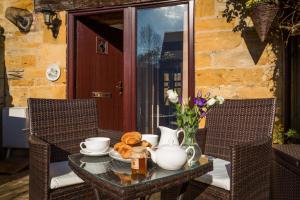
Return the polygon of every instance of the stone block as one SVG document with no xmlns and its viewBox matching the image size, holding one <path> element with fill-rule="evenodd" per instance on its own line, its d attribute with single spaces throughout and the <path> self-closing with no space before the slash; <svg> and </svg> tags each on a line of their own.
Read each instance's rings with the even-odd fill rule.
<svg viewBox="0 0 300 200">
<path fill-rule="evenodd" d="M 50 98 L 61 99 L 65 99 L 66 97 L 66 86 L 64 85 L 60 85 L 56 86 L 47 86 L 33 87 L 29 88 L 29 96 L 32 98 Z"/>
<path fill-rule="evenodd" d="M 280 58 L 279 54 L 277 57 L 275 50 L 272 47 L 272 45 L 268 45 L 260 56 L 258 61 L 258 65 L 269 65 L 274 63 Z"/>
<path fill-rule="evenodd" d="M 206 18 L 196 17 L 195 20 L 195 32 L 207 31 L 214 30 L 218 31 L 219 30 L 227 30 L 231 31 L 234 27 L 234 23 L 236 23 L 233 21 L 229 23 L 227 23 L 225 18 Z"/>
<path fill-rule="evenodd" d="M 216 0 L 215 4 L 216 14 L 218 17 L 222 17 L 225 9 L 226 9 L 226 1 L 228 0 Z"/>
<path fill-rule="evenodd" d="M 215 14 L 215 0 L 196 0 L 195 3 L 195 16 L 197 17 L 214 16 Z"/>
<path fill-rule="evenodd" d="M 206 87 L 208 86 L 202 86 L 200 85 L 196 87 L 196 91 L 201 90 L 205 93 L 209 92 L 213 95 L 218 95 L 222 96 L 226 99 L 241 99 L 262 98 L 270 98 L 274 97 L 274 95 L 273 91 L 271 91 L 269 87 L 255 86 L 256 87 L 250 86 L 245 86 L 225 85 Z"/>
<path fill-rule="evenodd" d="M 45 68 L 31 67 L 30 68 L 26 68 L 26 70 L 24 72 L 24 78 L 27 79 L 43 78 L 46 78 L 45 73 L 46 68 L 45 70 Z"/>
<path fill-rule="evenodd" d="M 16 56 L 10 55 L 6 55 L 5 58 L 5 63 L 6 67 L 10 68 L 15 67 L 20 67 L 22 62 L 21 60 L 21 56 L 15 55 Z"/>
<path fill-rule="evenodd" d="M 21 63 L 23 67 L 32 67 L 36 66 L 36 56 L 34 55 L 25 55 L 21 57 Z"/>
<path fill-rule="evenodd" d="M 6 37 L 6 48 L 13 49 L 27 49 L 31 48 L 33 49 L 37 49 L 43 41 L 42 39 L 41 32 L 30 32 L 25 35 L 19 32 L 16 32 L 7 36 Z"/>
<path fill-rule="evenodd" d="M 25 107 L 27 106 L 28 90 L 26 87 L 19 88 L 13 87 L 14 88 L 10 88 L 10 95 L 12 99 L 12 105 L 15 106 Z"/>
<path fill-rule="evenodd" d="M 20 8 L 27 9 L 31 11 L 33 11 L 34 7 L 33 2 L 32 0 L 6 0 L 6 6 L 9 7 L 11 6 Z"/>
<path fill-rule="evenodd" d="M 3 1 L 1 1 L 0 4 L 0 16 L 3 15 L 4 15 L 4 10 Z"/>
<path fill-rule="evenodd" d="M 238 93 L 241 97 L 246 98 L 270 98 L 274 97 L 274 93 L 270 88 L 266 87 L 260 87 L 254 86 L 256 87 L 243 87 L 238 90 Z"/>
<path fill-rule="evenodd" d="M 218 67 L 251 67 L 255 65 L 254 61 L 251 56 L 249 52 L 249 51 L 246 50 L 238 47 L 239 48 L 223 51 L 219 51 L 214 54 L 214 61 L 213 66 Z"/>
<path fill-rule="evenodd" d="M 212 62 L 211 55 L 208 53 L 195 53 L 195 66 L 196 70 L 198 68 L 204 67 L 211 66 Z"/>
<path fill-rule="evenodd" d="M 225 32 L 221 32 L 203 33 L 196 33 L 195 38 L 195 50 L 196 52 L 207 51 L 211 51 L 226 50 L 236 48 L 240 45 L 242 41 L 241 34 L 239 33 L 235 33 L 231 31 L 226 32 L 225 30 Z"/>
<path fill-rule="evenodd" d="M 26 86 L 27 87 L 33 86 L 34 82 L 31 78 L 31 80 L 27 80 L 21 79 L 23 80 L 10 80 L 9 82 L 9 86 L 12 87 L 22 87 Z"/>
<path fill-rule="evenodd" d="M 66 51 L 66 44 L 49 44 L 43 43 L 40 48 L 38 53 L 39 59 L 39 66 L 37 67 L 42 67 L 46 68 L 49 65 L 54 63 L 58 64 L 61 68 L 65 68 L 66 66 L 66 56 L 67 58 Z"/>
<path fill-rule="evenodd" d="M 260 67 L 251 68 L 244 68 L 222 69 L 211 69 L 197 70 L 196 73 L 196 85 L 212 86 L 227 85 L 234 85 L 238 86 L 245 85 L 261 85 L 265 84 L 263 78 L 265 72 L 264 68 Z"/>
<path fill-rule="evenodd" d="M 223 97 L 228 99 L 239 98 L 237 91 L 237 89 L 240 87 L 234 86 L 223 85 L 215 86 L 209 86 L 197 85 L 195 91 L 195 92 L 202 91 L 204 94 L 208 92 L 212 94 L 210 95 L 218 95 L 223 96 Z"/>
</svg>

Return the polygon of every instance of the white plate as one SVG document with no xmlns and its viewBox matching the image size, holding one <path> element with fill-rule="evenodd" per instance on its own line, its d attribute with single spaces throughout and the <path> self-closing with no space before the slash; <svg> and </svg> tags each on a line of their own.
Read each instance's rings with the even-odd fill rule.
<svg viewBox="0 0 300 200">
<path fill-rule="evenodd" d="M 114 159 L 122 162 L 131 163 L 131 159 L 125 159 L 121 157 L 121 156 L 117 151 L 113 150 L 109 152 L 109 156 Z"/>
<path fill-rule="evenodd" d="M 110 152 L 114 149 L 110 147 L 106 152 L 89 152 L 85 150 L 81 149 L 80 152 L 81 154 L 89 156 L 104 156 L 110 153 Z"/>
<path fill-rule="evenodd" d="M 58 80 L 61 74 L 60 67 L 56 64 L 52 64 L 48 66 L 46 70 L 46 76 L 49 81 L 54 81 Z"/>
</svg>

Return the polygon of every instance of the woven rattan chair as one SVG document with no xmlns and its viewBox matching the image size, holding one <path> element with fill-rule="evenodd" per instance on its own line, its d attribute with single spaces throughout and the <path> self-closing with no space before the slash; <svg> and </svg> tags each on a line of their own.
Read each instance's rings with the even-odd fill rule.
<svg viewBox="0 0 300 200">
<path fill-rule="evenodd" d="M 189 185 L 186 199 L 220 199 L 245 200 L 270 199 L 270 174 L 272 142 L 271 141 L 275 109 L 275 99 L 254 99 L 252 100 L 226 100 L 223 105 L 217 106 L 208 113 L 206 123 L 206 140 L 204 153 L 208 155 L 232 162 L 231 164 L 230 191 L 217 187 L 196 181 L 192 181 Z"/>
<path fill-rule="evenodd" d="M 29 194 L 30 200 L 63 199 L 94 199 L 95 197 L 92 189 L 87 184 L 83 183 L 55 189 L 50 189 L 49 184 L 49 166 L 50 162 L 66 161 L 69 154 L 78 153 L 80 149 L 78 144 L 86 138 L 96 136 L 98 135 L 98 122 L 96 104 L 94 100 L 65 100 L 29 99 L 28 102 L 30 129 L 29 141 L 30 147 L 30 167 L 29 190 Z"/>
</svg>

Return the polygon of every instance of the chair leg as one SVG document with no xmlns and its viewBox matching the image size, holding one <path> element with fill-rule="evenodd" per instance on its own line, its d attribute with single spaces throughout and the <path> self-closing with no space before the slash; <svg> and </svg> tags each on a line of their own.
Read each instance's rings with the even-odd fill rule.
<svg viewBox="0 0 300 200">
<path fill-rule="evenodd" d="M 100 195 L 98 190 L 97 189 L 97 188 L 92 189 L 94 190 L 94 195 L 95 193 L 96 200 L 101 200 L 101 195 Z"/>
</svg>

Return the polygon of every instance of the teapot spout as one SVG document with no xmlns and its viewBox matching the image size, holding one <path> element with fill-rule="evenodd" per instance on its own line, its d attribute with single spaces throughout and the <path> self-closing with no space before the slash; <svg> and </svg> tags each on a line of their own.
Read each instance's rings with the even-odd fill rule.
<svg viewBox="0 0 300 200">
<path fill-rule="evenodd" d="M 150 155 L 153 162 L 156 163 L 156 152 L 150 148 L 148 146 L 147 149 L 149 153 L 150 151 Z"/>
</svg>

